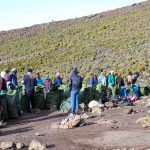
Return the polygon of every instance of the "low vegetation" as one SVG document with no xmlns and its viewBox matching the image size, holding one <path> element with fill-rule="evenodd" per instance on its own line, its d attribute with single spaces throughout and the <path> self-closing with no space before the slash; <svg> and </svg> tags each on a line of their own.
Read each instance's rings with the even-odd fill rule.
<svg viewBox="0 0 150 150">
<path fill-rule="evenodd" d="M 9 69 L 13 67 L 18 68 L 20 78 L 25 73 L 28 67 L 33 67 L 36 72 L 41 72 L 44 74 L 48 73 L 52 75 L 57 71 L 61 72 L 63 77 L 66 78 L 70 73 L 71 67 L 78 67 L 80 71 L 80 74 L 86 74 L 90 71 L 94 71 L 97 67 L 117 70 L 122 68 L 125 75 L 130 70 L 134 72 L 138 71 L 142 72 L 143 76 L 149 76 L 150 68 L 149 66 L 150 62 L 150 0 L 145 2 L 115 10 L 79 18 L 62 21 L 48 23 L 14 30 L 0 32 L 0 70 Z"/>
</svg>

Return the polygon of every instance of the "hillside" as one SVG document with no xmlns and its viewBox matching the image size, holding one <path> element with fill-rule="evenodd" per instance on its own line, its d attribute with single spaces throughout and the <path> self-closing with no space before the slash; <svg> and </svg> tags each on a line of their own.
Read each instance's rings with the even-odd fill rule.
<svg viewBox="0 0 150 150">
<path fill-rule="evenodd" d="M 107 68 L 117 70 L 122 68 L 126 74 L 130 70 L 143 72 L 143 74 L 150 73 L 150 5 L 150 1 L 140 3 L 114 10 L 79 18 L 62 21 L 53 22 L 14 30 L 0 32 L 0 70 L 16 67 L 19 69 L 19 75 L 22 76 L 26 71 L 28 67 L 33 67 L 36 71 L 52 74 L 56 71 L 62 72 L 62 76 L 66 77 L 70 73 L 70 69 L 75 66 L 79 68 L 81 74 L 86 74 L 89 70 L 93 71 L 95 67 Z"/>
</svg>

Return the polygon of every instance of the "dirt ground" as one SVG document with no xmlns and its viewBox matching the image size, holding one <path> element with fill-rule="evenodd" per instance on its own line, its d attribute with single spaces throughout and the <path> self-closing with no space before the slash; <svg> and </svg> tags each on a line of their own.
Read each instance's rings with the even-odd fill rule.
<svg viewBox="0 0 150 150">
<path fill-rule="evenodd" d="M 118 108 L 108 109 L 104 111 L 102 117 L 97 117 L 86 120 L 87 124 L 86 126 L 76 128 L 67 130 L 59 129 L 52 129 L 50 124 L 61 121 L 62 119 L 66 117 L 66 114 L 61 114 L 57 112 L 51 113 L 45 110 L 38 114 L 26 114 L 22 116 L 15 120 L 10 120 L 5 128 L 0 128 L 0 142 L 5 141 L 19 142 L 23 142 L 27 147 L 23 149 L 28 149 L 29 143 L 34 139 L 36 139 L 47 144 L 47 149 L 56 150 L 115 150 L 119 149 L 126 150 L 146 150 L 150 149 L 150 127 L 144 127 L 140 124 L 137 124 L 136 121 L 138 118 L 143 117 L 148 114 L 149 109 L 146 105 L 145 100 L 140 100 L 134 104 L 133 109 L 139 111 L 134 114 L 125 114 L 123 111 L 124 108 Z M 113 122 L 110 124 L 102 124 L 97 122 L 102 122 L 102 120 L 110 120 Z M 37 132 L 44 135 L 42 136 L 36 136 L 35 133 Z"/>
</svg>

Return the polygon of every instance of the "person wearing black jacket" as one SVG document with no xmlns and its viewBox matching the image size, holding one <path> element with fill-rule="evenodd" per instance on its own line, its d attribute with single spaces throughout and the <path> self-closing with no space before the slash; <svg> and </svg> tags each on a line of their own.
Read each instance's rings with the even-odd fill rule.
<svg viewBox="0 0 150 150">
<path fill-rule="evenodd" d="M 72 74 L 70 78 L 69 79 L 69 85 L 71 93 L 71 106 L 72 114 L 77 114 L 78 112 L 78 99 L 80 90 L 82 87 L 82 78 L 78 75 L 78 71 L 77 68 L 75 68 L 72 70 Z"/>
<path fill-rule="evenodd" d="M 119 91 L 121 91 L 122 96 L 126 97 L 127 96 L 126 91 L 124 80 L 122 77 L 120 72 L 119 72 L 117 77 L 116 80 L 116 84 L 118 88 Z"/>
<path fill-rule="evenodd" d="M 25 86 L 26 91 L 26 95 L 27 97 L 25 102 L 26 112 L 30 112 L 29 113 L 31 112 L 30 107 L 30 102 L 32 106 L 32 108 L 33 110 L 35 106 L 34 97 L 34 87 L 38 85 L 37 84 L 36 78 L 32 73 L 32 68 L 29 68 L 27 73 L 24 77 L 23 82 Z"/>
</svg>

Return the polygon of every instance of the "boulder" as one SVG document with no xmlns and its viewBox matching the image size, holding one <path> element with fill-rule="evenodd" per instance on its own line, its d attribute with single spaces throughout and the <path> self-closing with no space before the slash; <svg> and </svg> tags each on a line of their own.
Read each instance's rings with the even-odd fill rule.
<svg viewBox="0 0 150 150">
<path fill-rule="evenodd" d="M 99 108 L 104 107 L 104 105 L 97 102 L 97 101 L 94 100 L 92 101 L 88 104 L 88 107 L 92 109 L 94 107 L 101 107 Z"/>
<path fill-rule="evenodd" d="M 17 143 L 16 146 L 17 149 L 21 149 L 25 147 L 24 143 Z"/>
<path fill-rule="evenodd" d="M 27 150 L 45 150 L 46 148 L 46 144 L 39 142 L 41 141 L 36 140 L 32 140 L 29 146 L 29 149 Z"/>
<path fill-rule="evenodd" d="M 101 111 L 100 107 L 96 106 L 92 108 L 92 113 L 91 111 L 92 116 L 102 116 L 102 109 Z"/>
<path fill-rule="evenodd" d="M 126 106 L 123 111 L 124 111 L 124 113 L 128 114 L 132 114 L 133 110 L 134 109 L 130 106 Z"/>
<path fill-rule="evenodd" d="M 4 150 L 13 148 L 15 145 L 15 143 L 11 142 L 1 142 L 0 145 L 0 149 Z"/>
<path fill-rule="evenodd" d="M 105 107 L 109 108 L 113 108 L 114 106 L 113 102 L 105 102 Z"/>
</svg>

